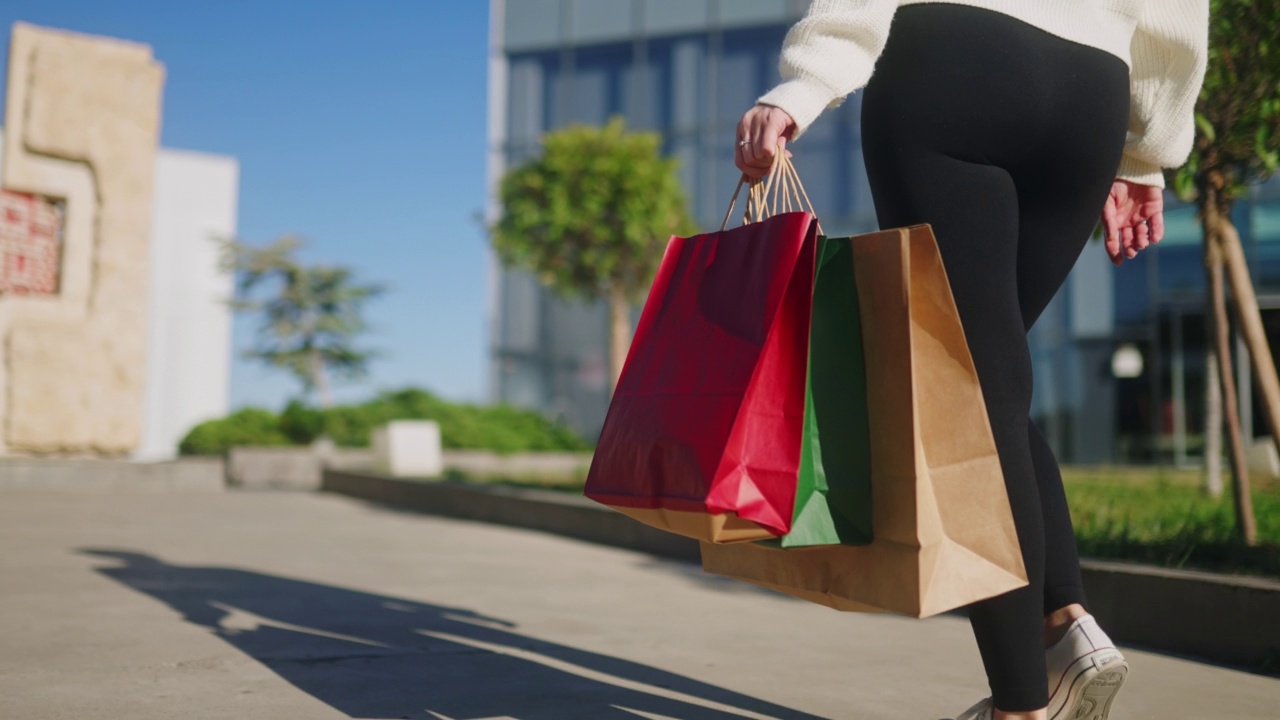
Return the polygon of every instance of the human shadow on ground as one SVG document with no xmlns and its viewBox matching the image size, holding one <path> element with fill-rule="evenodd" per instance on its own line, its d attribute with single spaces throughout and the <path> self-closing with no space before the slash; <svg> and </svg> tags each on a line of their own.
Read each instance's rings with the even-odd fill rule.
<svg viewBox="0 0 1280 720">
<path fill-rule="evenodd" d="M 172 565 L 147 554 L 111 549 L 81 549 L 84 554 L 120 562 L 96 569 L 103 575 L 157 599 L 260 662 L 303 691 L 353 718 L 410 718 L 414 720 L 634 720 L 639 717 L 679 720 L 732 720 L 746 717 L 785 720 L 822 720 L 816 716 L 783 707 L 667 671 L 522 635 L 515 624 L 467 609 L 448 607 L 232 568 Z"/>
</svg>

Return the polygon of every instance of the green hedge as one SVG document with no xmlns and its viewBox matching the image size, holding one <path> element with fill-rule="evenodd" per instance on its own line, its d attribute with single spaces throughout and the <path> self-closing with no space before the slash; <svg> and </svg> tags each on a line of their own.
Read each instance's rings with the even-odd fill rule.
<svg viewBox="0 0 1280 720">
<path fill-rule="evenodd" d="M 451 403 L 417 388 L 382 394 L 369 402 L 320 410 L 292 401 L 279 416 L 260 409 L 242 410 L 226 418 L 203 423 L 192 430 L 180 444 L 180 453 L 188 455 L 222 454 L 235 445 L 307 445 L 324 434 L 343 447 L 368 447 L 373 429 L 392 420 L 411 419 L 433 419 L 440 424 L 443 447 L 450 449 L 484 449 L 504 453 L 528 451 L 578 451 L 590 449 L 590 445 L 570 429 L 532 412 L 503 406 L 479 406 Z"/>
<path fill-rule="evenodd" d="M 246 408 L 222 419 L 202 423 L 190 431 L 180 443 L 179 450 L 182 455 L 219 455 L 234 446 L 252 445 L 259 446 L 282 446 L 292 444 L 281 430 L 278 416 L 264 409 Z"/>
</svg>

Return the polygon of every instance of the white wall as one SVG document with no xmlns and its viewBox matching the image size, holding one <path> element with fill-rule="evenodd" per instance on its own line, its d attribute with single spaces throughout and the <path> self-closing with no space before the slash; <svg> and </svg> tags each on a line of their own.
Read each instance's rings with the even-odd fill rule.
<svg viewBox="0 0 1280 720">
<path fill-rule="evenodd" d="M 234 158 L 161 148 L 157 161 L 155 182 L 148 359 L 142 442 L 134 456 L 140 460 L 157 460 L 175 457 L 179 441 L 196 424 L 228 413 L 231 351 L 231 310 L 227 303 L 233 292 L 232 277 L 220 271 L 217 239 L 236 236 L 238 185 L 238 164 Z"/>
</svg>

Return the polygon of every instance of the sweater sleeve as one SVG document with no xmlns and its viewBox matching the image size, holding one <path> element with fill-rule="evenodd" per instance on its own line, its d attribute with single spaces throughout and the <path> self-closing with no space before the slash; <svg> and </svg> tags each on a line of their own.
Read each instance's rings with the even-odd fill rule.
<svg viewBox="0 0 1280 720">
<path fill-rule="evenodd" d="M 1164 187 L 1162 168 L 1175 168 L 1185 162 L 1190 153 L 1195 134 L 1194 110 L 1206 69 L 1208 36 L 1208 0 L 1165 0 L 1158 2 L 1147 0 L 1131 41 L 1131 94 L 1128 133 L 1117 177 L 1136 183 Z"/>
<path fill-rule="evenodd" d="M 875 63 L 886 43 L 891 22 L 898 5 L 897 0 L 813 0 L 806 15 L 790 29 L 784 43 L 779 68 L 784 81 L 757 101 L 762 104 L 780 107 L 792 117 L 797 126 L 793 139 L 803 133 L 826 108 L 838 106 L 846 96 L 864 85 L 870 79 Z"/>
</svg>

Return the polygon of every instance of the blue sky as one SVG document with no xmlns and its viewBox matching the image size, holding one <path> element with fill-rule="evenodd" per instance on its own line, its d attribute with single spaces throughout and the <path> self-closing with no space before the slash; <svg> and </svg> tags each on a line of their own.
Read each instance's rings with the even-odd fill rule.
<svg viewBox="0 0 1280 720">
<path fill-rule="evenodd" d="M 168 0 L 10 0 L 0 4 L 0 64 L 7 64 L 9 28 L 16 21 L 147 42 L 166 69 L 162 146 L 233 155 L 240 163 L 239 235 L 257 244 L 288 233 L 308 239 L 308 260 L 354 266 L 365 279 L 390 285 L 390 292 L 369 307 L 372 330 L 365 342 L 384 353 L 367 381 L 338 387 L 338 399 L 359 399 L 381 389 L 418 384 L 455 399 L 484 400 L 486 241 L 475 218 L 484 206 L 488 2 L 483 1 L 368 0 L 364 2 L 248 0 L 191 3 Z M 278 407 L 297 390 L 290 377 L 236 359 L 232 371 L 232 404 Z M 236 353 L 253 335 L 248 317 L 236 322 Z"/>
</svg>

